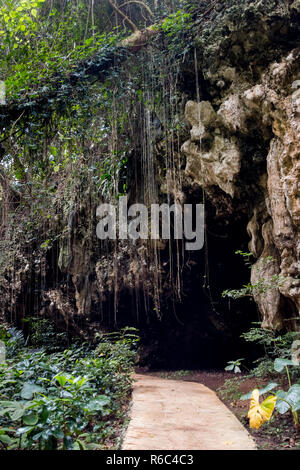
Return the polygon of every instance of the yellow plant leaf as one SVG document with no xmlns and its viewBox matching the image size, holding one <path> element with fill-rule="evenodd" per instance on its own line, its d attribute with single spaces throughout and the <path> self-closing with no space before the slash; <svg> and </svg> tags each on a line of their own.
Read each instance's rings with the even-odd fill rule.
<svg viewBox="0 0 300 470">
<path fill-rule="evenodd" d="M 276 397 L 272 395 L 268 396 L 260 405 L 259 400 L 259 389 L 253 390 L 250 402 L 250 408 L 248 413 L 248 417 L 250 420 L 250 427 L 254 429 L 259 429 L 262 424 L 270 419 L 272 415 L 276 402 Z"/>
</svg>

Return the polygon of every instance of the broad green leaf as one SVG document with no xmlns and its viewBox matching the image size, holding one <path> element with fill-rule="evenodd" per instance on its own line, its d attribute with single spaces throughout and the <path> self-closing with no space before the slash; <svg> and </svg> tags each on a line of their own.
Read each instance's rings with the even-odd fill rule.
<svg viewBox="0 0 300 470">
<path fill-rule="evenodd" d="M 62 439 L 64 435 L 61 429 L 57 429 L 52 432 L 53 436 L 54 436 L 58 439 Z"/>
<path fill-rule="evenodd" d="M 298 406 L 300 402 L 300 386 L 299 384 L 295 384 L 286 392 L 280 389 L 276 394 L 278 400 L 276 405 L 276 409 L 282 414 L 286 413 L 289 409 L 293 409 L 291 410 L 296 411 L 299 409 Z"/>
<path fill-rule="evenodd" d="M 33 429 L 33 427 L 31 426 L 24 426 L 26 427 L 21 427 L 17 429 L 17 433 L 15 433 L 19 436 L 23 434 L 27 433 Z"/>
<path fill-rule="evenodd" d="M 284 390 L 280 390 L 276 392 L 277 401 L 276 402 L 276 409 L 280 414 L 284 414 L 285 413 L 290 409 L 289 404 L 285 401 L 286 399 L 287 392 L 283 391 Z"/>
<path fill-rule="evenodd" d="M 280 372 L 287 366 L 291 366 L 294 365 L 293 361 L 288 359 L 278 358 L 276 358 L 274 362 L 274 367 L 275 371 Z"/>
<path fill-rule="evenodd" d="M 74 395 L 66 390 L 63 390 L 60 395 L 62 399 L 63 398 L 72 398 L 73 396 Z"/>
<path fill-rule="evenodd" d="M 81 386 L 87 382 L 87 378 L 85 377 L 79 377 L 81 376 L 77 377 L 73 380 L 74 385 L 75 384 L 76 384 L 81 387 Z"/>
<path fill-rule="evenodd" d="M 300 400 L 300 384 L 294 384 L 288 391 L 286 396 L 286 400 L 293 406 Z"/>
<path fill-rule="evenodd" d="M 300 410 L 300 400 L 296 402 L 292 407 L 292 411 L 295 412 Z"/>
<path fill-rule="evenodd" d="M 30 400 L 33 398 L 34 394 L 39 392 L 43 391 L 42 387 L 39 386 L 33 383 L 27 382 L 23 385 L 21 392 L 21 396 L 23 399 Z"/>
<path fill-rule="evenodd" d="M 84 442 L 79 439 L 76 441 L 75 441 L 73 449 L 76 450 L 87 450 L 87 448 L 84 443 Z"/>
<path fill-rule="evenodd" d="M 10 416 L 13 421 L 17 421 L 18 420 L 23 416 L 25 412 L 25 408 L 23 407 L 19 407 L 21 408 L 14 409 L 16 410 L 11 413 L 10 412 Z"/>
<path fill-rule="evenodd" d="M 44 405 L 42 409 L 42 411 L 40 415 L 40 419 L 42 423 L 46 423 L 47 420 L 49 415 L 49 411 L 46 405 Z"/>
<path fill-rule="evenodd" d="M 10 444 L 12 443 L 13 439 L 7 435 L 3 434 L 1 434 L 0 437 L 0 441 L 4 443 L 5 444 L 11 445 Z"/>
<path fill-rule="evenodd" d="M 63 375 L 57 375 L 54 377 L 57 382 L 58 382 L 61 387 L 62 387 L 67 383 L 68 379 L 68 377 Z"/>
<path fill-rule="evenodd" d="M 98 411 L 102 411 L 106 405 L 107 406 L 110 402 L 110 399 L 106 396 L 105 395 L 101 395 L 92 400 L 83 407 L 84 411 L 91 412 Z"/>
<path fill-rule="evenodd" d="M 0 408 L 1 406 L 0 412 L 0 416 L 2 416 L 9 412 L 14 411 L 16 408 L 16 403 L 18 402 L 8 401 L 0 401 Z"/>
<path fill-rule="evenodd" d="M 275 382 L 272 382 L 268 384 L 268 385 L 261 389 L 259 389 L 259 396 L 263 395 L 263 394 L 267 393 L 277 387 L 279 385 Z M 248 392 L 250 393 L 245 394 L 240 397 L 241 400 L 246 400 L 251 399 L 252 393 L 252 391 Z"/>
<path fill-rule="evenodd" d="M 33 412 L 32 412 L 23 417 L 23 423 L 27 425 L 28 426 L 33 426 L 37 424 L 39 420 L 39 418 L 37 414 Z"/>
</svg>

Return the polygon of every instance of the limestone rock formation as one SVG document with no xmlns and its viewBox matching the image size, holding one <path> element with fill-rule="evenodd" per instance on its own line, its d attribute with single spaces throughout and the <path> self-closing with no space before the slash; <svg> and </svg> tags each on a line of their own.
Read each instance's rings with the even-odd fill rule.
<svg viewBox="0 0 300 470">
<path fill-rule="evenodd" d="M 138 42 L 124 45 L 136 52 L 143 47 L 145 56 L 136 56 L 130 73 L 123 73 L 124 94 L 129 93 L 122 105 L 122 120 L 127 113 L 131 117 L 118 134 L 115 129 L 118 119 L 118 102 L 114 104 L 113 133 L 105 132 L 98 143 L 85 142 L 86 155 L 78 156 L 60 179 L 53 173 L 47 204 L 53 209 L 48 222 L 52 240 L 39 224 L 33 227 L 30 237 L 21 243 L 17 236 L 25 229 L 13 218 L 2 226 L 7 252 L 0 257 L 0 314 L 21 324 L 24 317 L 36 314 L 63 318 L 67 325 L 97 324 L 115 326 L 118 296 L 122 295 L 122 321 L 134 322 L 132 312 L 138 317 L 140 308 L 146 318 L 147 327 L 160 318 L 159 301 L 162 297 L 169 315 L 162 338 L 167 330 L 175 351 L 183 324 L 173 306 L 178 300 L 186 326 L 186 340 L 188 351 L 195 329 L 202 343 L 203 349 L 215 349 L 217 331 L 220 342 L 231 328 L 232 316 L 218 312 L 222 289 L 232 287 L 231 280 L 236 274 L 231 264 L 240 242 L 251 251 L 256 259 L 251 274 L 255 300 L 261 313 L 264 328 L 295 329 L 299 324 L 292 319 L 300 315 L 300 1 L 266 0 L 229 0 L 212 2 L 199 2 L 203 8 L 195 15 L 193 29 L 193 47 L 184 51 L 173 41 L 170 49 L 178 55 L 175 69 L 168 68 L 170 58 L 166 42 L 156 43 L 152 49 L 151 40 L 160 41 L 157 29 L 133 36 Z M 102 244 L 96 237 L 96 207 L 109 193 L 105 186 L 113 188 L 113 199 L 125 190 L 134 202 L 145 197 L 147 202 L 192 203 L 205 201 L 207 212 L 207 237 L 213 232 L 213 243 L 201 253 L 184 255 L 179 244 L 161 240 L 153 248 L 151 240 L 133 244 L 123 240 L 118 245 Z M 147 79 L 147 60 L 159 79 L 158 94 Z M 143 71 L 136 95 L 130 90 L 138 83 L 133 80 L 140 63 Z M 228 240 L 223 251 L 216 246 L 220 240 Z M 15 189 L 8 202 L 20 200 Z M 121 73 L 127 52 L 115 73 Z M 214 268 L 218 274 L 219 283 L 210 274 Z M 73 177 L 73 166 L 78 164 L 79 173 Z M 237 235 L 232 232 L 241 232 L 231 245 L 229 238 Z M 20 112 L 18 106 L 14 119 L 18 124 Z M 242 329 L 242 315 L 235 320 Z M 203 318 L 199 313 L 198 304 L 203 306 Z M 208 331 L 213 326 L 212 343 Z M 105 119 L 99 115 L 96 126 Z M 156 65 L 155 49 L 160 52 Z M 149 39 L 149 48 L 144 47 Z"/>
<path fill-rule="evenodd" d="M 192 124 L 191 135 L 191 139 L 183 144 L 182 151 L 187 157 L 186 173 L 193 181 L 205 188 L 211 185 L 217 185 L 224 191 L 232 196 L 234 195 L 234 182 L 235 176 L 239 173 L 241 156 L 238 147 L 234 138 L 227 138 L 221 135 L 220 129 L 217 127 L 218 123 L 218 118 L 210 103 L 205 101 L 198 104 L 194 102 L 189 101 L 186 106 L 186 119 Z M 206 143 L 203 145 L 205 139 L 209 141 L 208 148 Z"/>
<path fill-rule="evenodd" d="M 240 74 L 231 68 L 230 72 L 231 86 L 218 103 L 204 101 L 199 103 L 189 101 L 186 106 L 185 116 L 192 127 L 190 139 L 183 144 L 182 149 L 187 159 L 185 172 L 193 181 L 209 191 L 216 186 L 233 198 L 242 199 L 247 186 L 242 171 L 248 150 L 244 143 L 247 138 L 255 143 L 256 136 L 262 142 L 266 152 L 266 168 L 257 175 L 257 186 L 262 188 L 261 197 L 254 198 L 249 204 L 249 218 L 248 231 L 251 237 L 249 248 L 258 260 L 253 267 L 251 279 L 253 286 L 262 281 L 268 287 L 270 279 L 274 281 L 272 287 L 254 295 L 263 317 L 263 326 L 281 329 L 289 316 L 298 315 L 300 310 L 300 113 L 300 50 L 293 50 L 279 62 L 272 63 L 264 72 L 257 83 L 250 87 Z M 248 173 L 255 171 L 255 166 L 248 163 L 247 168 Z M 248 186 L 248 198 L 252 189 Z M 284 302 L 287 297 L 292 303 Z M 260 181 L 267 181 L 261 185 Z"/>
</svg>

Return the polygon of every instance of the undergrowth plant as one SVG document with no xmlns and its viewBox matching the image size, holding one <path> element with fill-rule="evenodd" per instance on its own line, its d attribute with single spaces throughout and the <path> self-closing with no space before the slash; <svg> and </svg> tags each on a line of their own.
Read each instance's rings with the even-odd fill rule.
<svg viewBox="0 0 300 470">
<path fill-rule="evenodd" d="M 253 297 L 257 294 L 261 294 L 265 293 L 270 290 L 277 289 L 285 282 L 285 278 L 281 275 L 275 274 L 268 278 L 260 277 L 256 283 L 252 283 L 250 282 L 238 289 L 227 289 L 222 292 L 222 296 L 225 297 L 236 299 L 244 297 Z M 252 263 L 251 261 L 253 256 L 252 252 L 244 252 L 239 250 L 234 253 L 242 256 L 244 260 L 245 266 L 251 267 Z M 272 263 L 273 261 L 273 256 L 268 256 L 261 261 L 265 264 Z M 262 269 L 257 266 L 257 270 L 259 271 Z"/>
<path fill-rule="evenodd" d="M 255 367 L 250 373 L 259 378 L 274 376 L 276 372 L 273 367 L 273 362 L 275 358 L 289 358 L 293 342 L 299 338 L 299 332 L 278 332 L 275 325 L 273 329 L 262 328 L 260 322 L 256 322 L 249 330 L 240 336 L 247 342 L 254 343 L 263 348 L 264 352 L 263 356 L 254 361 Z M 263 294 L 273 289 L 279 289 L 281 285 L 286 279 L 280 275 L 274 275 L 267 279 L 262 277 L 254 284 L 250 282 L 238 289 L 228 289 L 224 291 L 221 296 L 236 299 L 243 297 L 249 297 L 253 298 L 256 294 Z M 239 250 L 234 253 L 243 257 L 245 265 L 251 268 L 253 261 L 253 254 L 250 252 L 244 252 Z M 239 371 L 235 367 L 241 364 L 236 364 L 239 360 L 228 362 L 227 370 Z M 265 264 L 271 263 L 273 259 L 270 255 L 262 260 Z"/>
<path fill-rule="evenodd" d="M 254 361 L 255 367 L 252 369 L 251 374 L 259 378 L 271 377 L 277 375 L 277 373 L 273 366 L 274 360 L 277 358 L 285 359 L 290 357 L 292 346 L 299 336 L 299 332 L 289 332 L 281 334 L 273 329 L 267 329 L 255 326 L 248 331 L 242 334 L 241 336 L 246 342 L 253 343 L 263 348 L 264 352 L 264 355 Z M 293 369 L 291 372 L 292 375 L 297 372 Z"/>
<path fill-rule="evenodd" d="M 268 385 L 261 389 L 256 388 L 250 392 L 241 397 L 242 400 L 250 399 L 250 406 L 248 415 L 250 427 L 254 429 L 259 429 L 262 424 L 269 421 L 275 409 L 281 414 L 290 412 L 292 416 L 294 425 L 298 433 L 300 432 L 299 421 L 300 399 L 300 374 L 299 361 L 295 360 L 295 356 L 290 359 L 293 344 L 295 344 L 295 340 L 299 338 L 299 332 L 289 332 L 281 334 L 275 329 L 264 329 L 260 327 L 253 327 L 247 332 L 240 336 L 247 342 L 254 343 L 263 347 L 265 352 L 264 356 L 255 361 L 257 365 L 250 375 L 253 375 L 260 378 L 275 376 L 280 379 L 281 384 L 284 384 L 284 378 L 280 376 L 285 372 L 288 385 L 287 387 L 278 389 L 279 386 L 277 382 L 270 382 Z M 256 284 L 250 283 L 239 289 L 224 291 L 222 295 L 234 299 L 247 296 L 253 297 L 257 294 L 262 294 L 272 289 L 278 289 L 284 280 L 283 276 L 275 275 L 270 278 L 260 278 Z M 241 359 L 234 361 L 230 361 L 226 369 L 231 371 L 240 372 Z M 251 263 L 252 253 L 246 253 L 239 251 L 235 253 L 242 255 L 246 264 L 251 267 Z M 260 403 L 259 397 L 266 394 L 272 390 L 278 390 L 272 394 L 268 396 Z M 272 257 L 268 257 L 263 260 L 266 263 L 272 262 Z"/>
<path fill-rule="evenodd" d="M 250 407 L 248 417 L 250 421 L 250 425 L 253 429 L 257 429 L 264 423 L 270 419 L 275 408 L 280 414 L 285 414 L 286 412 L 290 412 L 292 416 L 295 428 L 299 434 L 300 432 L 299 420 L 300 400 L 300 366 L 290 359 L 276 358 L 274 362 L 274 369 L 279 375 L 285 371 L 288 383 L 288 390 L 279 389 L 274 394 L 269 396 L 260 404 L 259 397 L 270 391 L 278 388 L 278 384 L 275 382 L 270 382 L 267 386 L 262 389 L 255 389 L 251 392 L 242 396 L 241 399 L 245 400 L 250 398 Z M 295 368 L 298 377 L 294 384 L 292 383 L 290 371 L 290 367 Z"/>
<path fill-rule="evenodd" d="M 228 364 L 225 368 L 226 371 L 234 372 L 235 374 L 237 373 L 241 373 L 241 369 L 242 361 L 245 359 L 241 358 L 234 361 L 229 361 Z"/>
<path fill-rule="evenodd" d="M 3 343 L 5 347 L 5 355 L 9 357 L 13 357 L 26 343 L 23 332 L 19 330 L 15 327 L 7 324 L 3 324 L 0 328 L 0 339 Z"/>
<path fill-rule="evenodd" d="M 118 424 L 124 422 L 129 395 L 130 396 L 136 345 L 138 341 L 137 332 L 126 329 L 115 335 L 101 337 L 96 348 L 86 344 L 72 346 L 68 349 L 50 354 L 44 350 L 34 351 L 24 348 L 14 358 L 7 359 L 6 363 L 0 365 L 0 446 L 4 449 L 53 450 L 100 449 L 106 448 L 106 443 L 109 438 L 117 446 Z"/>
</svg>

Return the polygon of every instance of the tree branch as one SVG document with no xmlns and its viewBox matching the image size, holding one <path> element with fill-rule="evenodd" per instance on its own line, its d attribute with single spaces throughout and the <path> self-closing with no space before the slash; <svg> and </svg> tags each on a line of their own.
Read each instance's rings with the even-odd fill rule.
<svg viewBox="0 0 300 470">
<path fill-rule="evenodd" d="M 138 4 L 144 7 L 153 18 L 154 16 L 154 15 L 152 11 L 148 5 L 147 5 L 143 2 L 139 0 L 130 0 L 120 5 L 120 8 L 128 5 L 133 3 Z"/>
<path fill-rule="evenodd" d="M 120 10 L 120 8 L 111 0 L 109 0 L 109 2 L 110 4 L 117 13 L 124 18 L 124 19 L 130 26 L 135 32 L 139 31 L 137 27 L 129 17 L 128 19 L 128 16 Z"/>
</svg>

